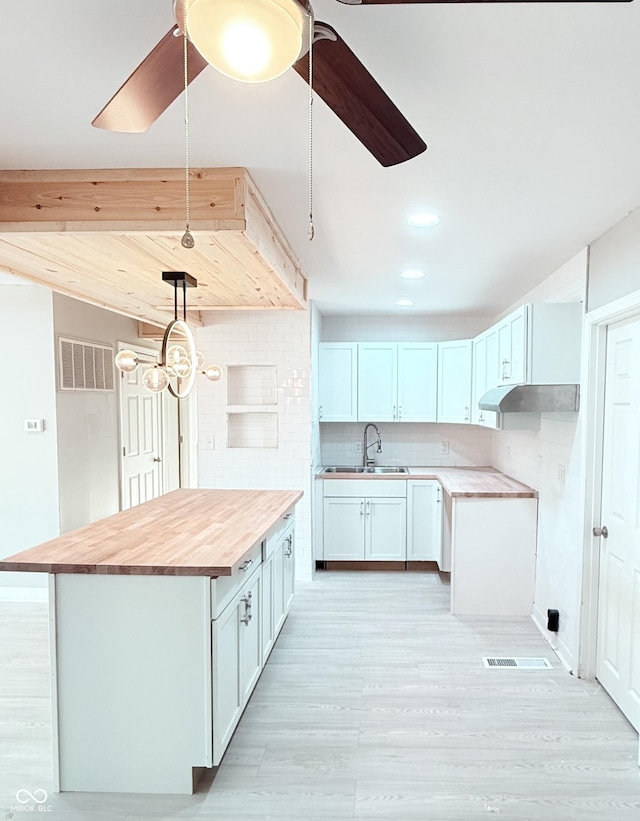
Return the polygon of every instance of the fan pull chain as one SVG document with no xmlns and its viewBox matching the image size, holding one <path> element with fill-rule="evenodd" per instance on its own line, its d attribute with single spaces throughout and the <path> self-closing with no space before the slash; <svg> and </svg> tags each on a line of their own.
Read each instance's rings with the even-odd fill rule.
<svg viewBox="0 0 640 821">
<path fill-rule="evenodd" d="M 186 215 L 186 229 L 181 239 L 181 245 L 185 248 L 190 249 L 195 246 L 195 241 L 190 229 L 190 188 L 189 165 L 189 123 L 188 80 L 188 42 L 186 24 L 186 13 L 187 5 L 185 2 L 185 11 L 183 23 L 183 54 L 184 76 L 184 93 L 185 113 L 184 117 L 185 127 L 185 193 Z"/>
<path fill-rule="evenodd" d="M 308 236 L 309 242 L 313 240 L 315 234 L 313 220 L 313 50 L 314 28 L 314 19 L 311 15 L 309 27 L 309 46 L 308 57 L 309 74 L 308 78 L 309 92 L 309 155 L 308 176 L 309 198 L 309 217 Z"/>
</svg>

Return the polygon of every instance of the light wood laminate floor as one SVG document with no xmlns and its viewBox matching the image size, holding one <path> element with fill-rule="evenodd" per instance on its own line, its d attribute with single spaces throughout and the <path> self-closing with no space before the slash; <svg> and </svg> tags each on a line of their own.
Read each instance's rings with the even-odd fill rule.
<svg viewBox="0 0 640 821">
<path fill-rule="evenodd" d="M 638 736 L 597 683 L 575 679 L 564 670 L 529 619 L 459 618 L 448 614 L 448 588 L 436 573 L 320 573 L 314 583 L 299 587 L 291 614 L 217 774 L 207 774 L 195 796 L 68 794 L 48 796 L 52 821 L 158 821 L 162 819 L 210 819 L 214 821 L 342 821 L 346 819 L 394 819 L 398 821 L 463 821 L 500 816 L 509 821 L 640 820 L 640 772 L 637 765 Z M 52 790 L 47 616 L 45 605 L 0 603 L 0 818 L 18 818 L 16 790 Z M 553 671 L 485 670 L 482 655 L 544 655 L 552 661 Z"/>
</svg>

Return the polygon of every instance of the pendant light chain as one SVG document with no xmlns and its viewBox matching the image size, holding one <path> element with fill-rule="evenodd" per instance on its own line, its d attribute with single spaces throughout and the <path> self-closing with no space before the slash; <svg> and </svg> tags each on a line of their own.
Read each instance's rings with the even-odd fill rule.
<svg viewBox="0 0 640 821">
<path fill-rule="evenodd" d="M 309 27 L 309 41 L 308 60 L 309 74 L 308 78 L 309 92 L 309 153 L 308 176 L 309 198 L 309 215 L 308 238 L 310 242 L 314 237 L 313 210 L 313 50 L 314 28 L 314 19 L 311 15 Z"/>
<path fill-rule="evenodd" d="M 183 55 L 184 77 L 184 99 L 185 109 L 184 113 L 185 131 L 185 194 L 186 216 L 186 229 L 181 241 L 182 246 L 189 249 L 194 247 L 195 241 L 190 230 L 190 186 L 189 163 L 189 110 L 188 87 L 189 83 L 188 74 L 188 41 L 186 24 L 187 22 L 186 12 L 188 4 L 184 3 L 183 36 Z"/>
</svg>

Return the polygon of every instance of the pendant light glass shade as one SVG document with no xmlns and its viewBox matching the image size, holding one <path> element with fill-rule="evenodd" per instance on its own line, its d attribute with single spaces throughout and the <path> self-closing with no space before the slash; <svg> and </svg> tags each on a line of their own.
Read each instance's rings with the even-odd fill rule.
<svg viewBox="0 0 640 821">
<path fill-rule="evenodd" d="M 214 382 L 218 381 L 222 378 L 223 374 L 223 370 L 220 366 L 216 365 L 210 365 L 204 369 L 203 373 L 209 380 Z"/>
<path fill-rule="evenodd" d="M 135 353 L 130 350 L 122 350 L 115 356 L 115 365 L 121 372 L 128 373 L 135 371 L 139 362 Z"/>
<path fill-rule="evenodd" d="M 143 384 L 145 388 L 152 392 L 159 393 L 168 387 L 169 383 L 169 377 L 164 369 L 156 365 L 150 368 L 144 373 L 143 380 Z"/>
<path fill-rule="evenodd" d="M 295 0 L 194 0 L 188 6 L 186 21 L 188 37 L 206 61 L 230 78 L 250 83 L 265 82 L 279 76 L 294 64 L 305 50 L 310 22 L 310 13 Z"/>
</svg>

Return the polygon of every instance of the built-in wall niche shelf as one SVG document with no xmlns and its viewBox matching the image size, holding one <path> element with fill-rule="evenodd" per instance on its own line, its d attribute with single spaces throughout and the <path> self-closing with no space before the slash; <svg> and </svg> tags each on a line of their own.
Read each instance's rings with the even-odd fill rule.
<svg viewBox="0 0 640 821">
<path fill-rule="evenodd" d="M 277 405 L 278 398 L 277 393 L 277 370 L 275 366 L 267 365 L 228 365 L 227 370 L 227 402 L 229 406 L 272 406 Z"/>
<path fill-rule="evenodd" d="M 228 422 L 228 449 L 278 449 L 278 412 L 259 412 L 245 411 L 236 413 L 232 412 L 227 414 Z"/>
</svg>

